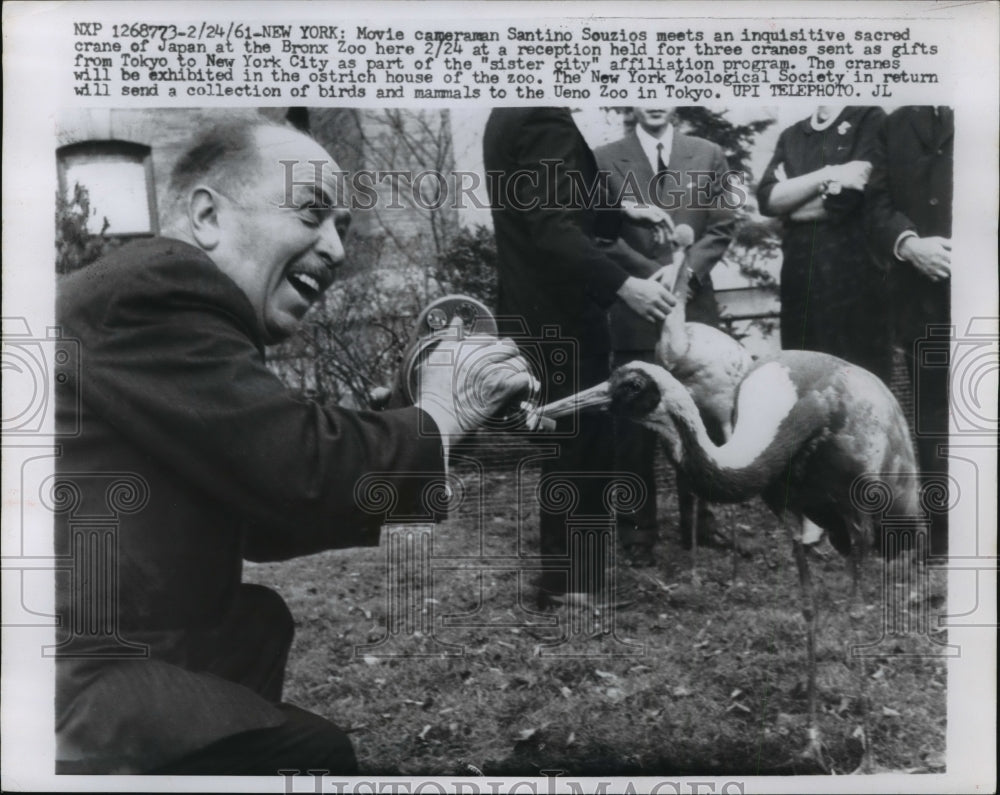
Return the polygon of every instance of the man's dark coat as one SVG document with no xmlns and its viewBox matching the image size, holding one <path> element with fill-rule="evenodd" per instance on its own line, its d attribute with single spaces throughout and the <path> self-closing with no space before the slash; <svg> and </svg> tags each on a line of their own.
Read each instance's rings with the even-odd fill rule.
<svg viewBox="0 0 1000 795">
<path fill-rule="evenodd" d="M 723 177 L 729 170 L 724 154 L 719 146 L 703 139 L 686 135 L 674 129 L 666 177 L 660 179 L 659 197 L 652 196 L 655 175 L 635 132 L 595 150 L 595 156 L 601 170 L 609 172 L 610 197 L 624 197 L 663 207 L 676 225 L 687 224 L 694 232 L 694 242 L 687 251 L 686 262 L 693 272 L 692 299 L 688 306 L 688 320 L 717 325 L 718 315 L 710 273 L 728 248 L 736 215 L 721 203 Z M 614 308 L 611 313 L 612 329 L 615 350 L 641 351 L 653 349 L 659 336 L 659 325 Z M 649 276 L 658 267 L 669 263 L 672 250 L 670 244 L 656 244 L 651 227 L 622 217 L 619 233 L 623 242 L 653 262 L 653 267 L 629 274 L 642 278 Z"/>
<path fill-rule="evenodd" d="M 933 282 L 909 263 L 898 261 L 892 252 L 901 233 L 911 230 L 921 237 L 936 236 L 950 238 L 952 233 L 952 215 L 954 123 L 952 109 L 944 108 L 937 111 L 931 106 L 907 106 L 897 110 L 886 118 L 876 142 L 875 166 L 866 190 L 866 208 L 869 236 L 877 255 L 888 264 L 899 339 L 909 342 L 925 335 L 926 323 L 947 323 L 950 312 L 950 281 Z"/>
<path fill-rule="evenodd" d="M 56 315 L 66 338 L 80 342 L 80 373 L 58 386 L 57 429 L 63 434 L 56 475 L 63 494 L 76 494 L 56 517 L 56 554 L 80 555 L 76 545 L 88 537 L 80 517 L 111 516 L 118 556 L 108 586 L 95 593 L 117 601 L 116 636 L 79 626 L 82 618 L 95 612 L 92 584 L 57 575 L 57 606 L 67 628 L 74 629 L 57 662 L 57 733 L 60 759 L 127 771 L 149 769 L 226 736 L 281 723 L 281 713 L 253 691 L 203 671 L 206 645 L 237 610 L 243 560 L 278 560 L 331 548 L 378 543 L 379 518 L 363 511 L 362 480 L 368 473 L 441 473 L 441 441 L 427 417 L 414 407 L 382 414 L 329 410 L 293 396 L 263 364 L 263 346 L 253 309 L 242 291 L 198 249 L 163 237 L 132 244 L 60 281 Z M 117 655 L 122 641 L 148 646 L 148 659 Z M 399 508 L 419 505 L 419 489 L 399 488 Z M 135 490 L 130 498 L 107 488 L 119 476 Z M 431 433 L 418 435 L 421 420 Z"/>
<path fill-rule="evenodd" d="M 489 117 L 483 143 L 485 167 L 492 180 L 493 217 L 499 261 L 499 313 L 524 318 L 532 335 L 539 335 L 544 325 L 559 325 L 564 336 L 577 340 L 584 357 L 609 351 L 606 311 L 616 300 L 616 293 L 628 276 L 618 252 L 600 247 L 596 238 L 615 236 L 603 228 L 614 216 L 606 211 L 606 197 L 597 192 L 589 200 L 586 195 L 595 185 L 597 168 L 594 157 L 566 108 L 496 108 Z"/>
</svg>

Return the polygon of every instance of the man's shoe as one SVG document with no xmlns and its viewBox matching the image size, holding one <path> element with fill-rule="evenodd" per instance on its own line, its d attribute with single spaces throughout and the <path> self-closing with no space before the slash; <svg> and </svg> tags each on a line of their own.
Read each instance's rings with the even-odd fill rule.
<svg viewBox="0 0 1000 795">
<path fill-rule="evenodd" d="M 635 603 L 636 598 L 628 594 L 619 594 L 613 601 L 608 599 L 604 594 L 593 594 L 585 592 L 575 592 L 557 593 L 544 588 L 539 588 L 536 597 L 537 606 L 543 610 L 555 610 L 565 607 L 572 610 L 591 610 L 597 612 L 613 609 L 620 609 Z"/>
<path fill-rule="evenodd" d="M 723 535 L 717 531 L 713 531 L 705 534 L 699 533 L 697 541 L 699 547 L 707 547 L 719 549 L 731 549 L 733 545 L 732 539 Z"/>
<path fill-rule="evenodd" d="M 725 536 L 720 532 L 713 530 L 709 532 L 703 532 L 699 529 L 697 536 L 697 545 L 702 548 L 731 549 L 733 545 L 732 539 Z M 690 534 L 685 532 L 681 534 L 681 545 L 684 550 L 691 550 L 692 546 L 691 541 Z"/>
<path fill-rule="evenodd" d="M 733 539 L 720 532 L 716 518 L 708 503 L 700 501 L 698 506 L 697 523 L 697 543 L 699 547 L 722 549 L 733 549 Z M 684 550 L 691 550 L 691 541 L 689 528 L 684 527 L 682 521 L 681 534 L 681 543 Z M 737 547 L 737 551 L 743 554 L 744 550 Z"/>
<path fill-rule="evenodd" d="M 704 546 L 720 548 L 731 548 L 731 543 L 725 540 L 718 530 L 716 518 L 709 504 L 703 500 L 699 500 L 697 506 L 697 540 L 698 546 Z M 690 513 L 685 515 L 682 513 L 681 520 L 678 527 L 682 548 L 686 550 L 691 550 L 691 525 L 692 517 Z"/>
<path fill-rule="evenodd" d="M 565 606 L 578 607 L 597 606 L 600 597 L 584 592 L 556 592 L 544 587 L 539 587 L 536 596 L 536 603 L 539 608 L 544 610 L 555 609 Z"/>
<path fill-rule="evenodd" d="M 627 565 L 634 568 L 648 568 L 656 565 L 656 560 L 652 545 L 639 543 L 625 545 L 623 551 L 623 562 Z"/>
<path fill-rule="evenodd" d="M 656 562 L 653 552 L 653 548 L 659 534 L 656 525 L 643 526 L 641 527 L 628 522 L 624 523 L 620 522 L 618 526 L 618 535 L 623 553 L 622 558 L 625 565 L 638 568 L 654 566 Z"/>
</svg>

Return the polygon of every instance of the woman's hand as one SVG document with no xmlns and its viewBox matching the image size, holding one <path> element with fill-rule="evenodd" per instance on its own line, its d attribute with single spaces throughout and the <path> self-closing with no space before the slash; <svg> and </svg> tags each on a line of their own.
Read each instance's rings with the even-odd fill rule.
<svg viewBox="0 0 1000 795">
<path fill-rule="evenodd" d="M 825 171 L 830 182 L 839 183 L 842 189 L 864 190 L 871 173 L 872 167 L 871 163 L 867 161 L 851 161 L 844 164 L 826 167 Z"/>
</svg>

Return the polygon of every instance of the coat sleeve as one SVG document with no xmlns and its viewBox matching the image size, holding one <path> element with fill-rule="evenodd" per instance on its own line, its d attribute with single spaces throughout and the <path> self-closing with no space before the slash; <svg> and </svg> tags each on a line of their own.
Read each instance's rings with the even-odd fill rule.
<svg viewBox="0 0 1000 795">
<path fill-rule="evenodd" d="M 696 280 L 703 280 L 710 272 L 726 252 L 731 240 L 736 220 L 736 213 L 725 205 L 723 177 L 729 170 L 727 161 L 720 147 L 713 144 L 710 171 L 714 176 L 709 186 L 708 203 L 708 219 L 703 232 L 687 251 L 686 262 Z"/>
<path fill-rule="evenodd" d="M 613 240 L 603 241 L 601 245 L 603 251 L 624 270 L 630 275 L 639 278 L 648 278 L 660 269 L 661 264 L 644 255 L 630 246 L 623 238 Z"/>
<path fill-rule="evenodd" d="M 121 290 L 108 302 L 84 304 L 60 314 L 65 329 L 80 340 L 85 359 L 80 370 L 80 394 L 87 407 L 155 461 L 253 527 L 251 557 L 284 557 L 357 543 L 356 527 L 380 524 L 363 491 L 372 474 L 385 473 L 400 509 L 419 504 L 422 490 L 404 482 L 409 472 L 424 479 L 444 472 L 440 438 L 429 416 L 415 408 L 379 413 L 327 409 L 295 397 L 266 366 L 248 331 L 248 305 L 238 289 L 219 274 L 206 274 L 212 264 L 191 260 L 173 268 L 168 281 L 157 268 L 135 268 L 140 285 Z"/>
<path fill-rule="evenodd" d="M 778 168 L 784 164 L 786 159 L 786 134 L 783 130 L 779 137 L 771 159 L 757 187 L 757 196 L 760 214 L 769 217 L 774 217 L 778 215 L 771 209 L 770 198 L 772 191 L 779 180 L 777 174 Z"/>
<path fill-rule="evenodd" d="M 514 149 L 518 177 L 512 180 L 512 173 L 506 175 L 510 192 L 505 201 L 516 201 L 515 211 L 521 212 L 553 282 L 576 280 L 582 281 L 588 293 L 600 306 L 611 306 L 628 275 L 598 244 L 593 234 L 593 210 L 586 210 L 579 201 L 581 181 L 588 171 L 581 159 L 581 136 L 569 114 L 554 110 L 540 109 L 524 119 Z"/>
<path fill-rule="evenodd" d="M 621 207 L 621 200 L 624 187 L 624 180 L 614 166 L 614 158 L 618 149 L 613 143 L 594 150 L 594 155 L 600 172 L 607 175 L 609 208 L 598 215 L 598 235 L 603 238 L 600 242 L 602 250 L 629 275 L 638 278 L 647 278 L 661 268 L 662 264 L 649 255 L 654 246 L 651 240 L 652 234 L 626 219 Z M 649 246 L 641 245 L 648 235 L 650 241 Z"/>
<path fill-rule="evenodd" d="M 864 201 L 866 230 L 870 244 L 876 255 L 886 261 L 896 262 L 894 251 L 897 240 L 902 233 L 908 231 L 916 231 L 916 226 L 912 220 L 903 213 L 896 209 L 892 198 L 891 179 L 888 169 L 888 131 L 893 119 L 885 118 L 879 126 L 872 149 L 872 173 L 866 188 Z"/>
</svg>

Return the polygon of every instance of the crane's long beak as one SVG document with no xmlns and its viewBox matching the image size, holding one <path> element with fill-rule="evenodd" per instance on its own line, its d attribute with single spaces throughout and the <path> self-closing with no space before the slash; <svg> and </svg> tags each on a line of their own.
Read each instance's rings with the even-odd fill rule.
<svg viewBox="0 0 1000 795">
<path fill-rule="evenodd" d="M 611 401 L 608 381 L 597 385 L 559 400 L 541 406 L 536 410 L 540 416 L 552 419 L 557 419 L 587 408 L 607 406 Z"/>
</svg>

